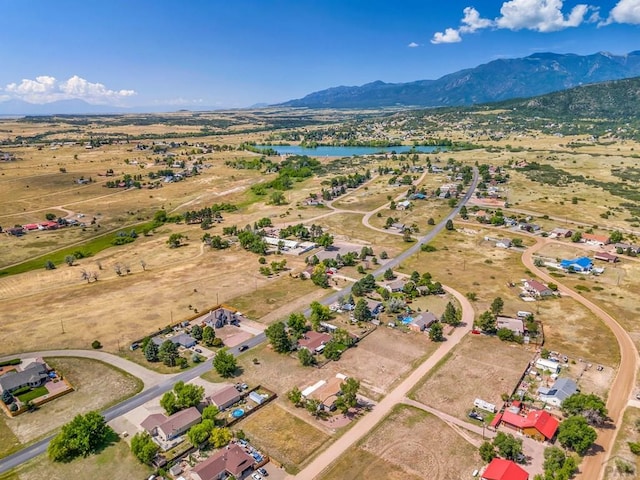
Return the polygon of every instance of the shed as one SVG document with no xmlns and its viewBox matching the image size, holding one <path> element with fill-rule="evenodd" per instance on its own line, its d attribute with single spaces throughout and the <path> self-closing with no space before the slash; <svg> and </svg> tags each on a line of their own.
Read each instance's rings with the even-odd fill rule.
<svg viewBox="0 0 640 480">
<path fill-rule="evenodd" d="M 556 374 L 560 372 L 560 364 L 551 360 L 546 359 L 542 358 L 536 359 L 535 366 L 536 368 L 545 371 L 549 371 Z"/>
</svg>

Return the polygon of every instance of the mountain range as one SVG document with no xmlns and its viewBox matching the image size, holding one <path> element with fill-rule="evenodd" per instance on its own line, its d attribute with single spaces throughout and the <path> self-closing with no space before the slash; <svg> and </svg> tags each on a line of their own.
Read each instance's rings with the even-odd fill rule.
<svg viewBox="0 0 640 480">
<path fill-rule="evenodd" d="M 466 106 L 520 98 L 533 97 L 582 85 L 640 76 L 640 50 L 624 55 L 615 55 L 605 52 L 583 56 L 572 54 L 538 53 L 523 58 L 495 60 L 485 64 L 446 75 L 436 80 L 422 80 L 405 83 L 388 83 L 377 81 L 360 86 L 340 86 L 312 93 L 302 98 L 285 102 L 279 106 L 318 108 L 370 108 L 400 106 L 431 107 L 450 106 Z"/>
</svg>

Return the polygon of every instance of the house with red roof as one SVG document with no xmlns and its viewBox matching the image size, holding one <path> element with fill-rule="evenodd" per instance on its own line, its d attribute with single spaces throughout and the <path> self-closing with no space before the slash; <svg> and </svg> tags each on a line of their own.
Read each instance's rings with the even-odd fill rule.
<svg viewBox="0 0 640 480">
<path fill-rule="evenodd" d="M 485 470 L 481 477 L 482 480 L 529 480 L 529 474 L 517 464 L 511 461 L 499 458 L 494 458 Z"/>
<path fill-rule="evenodd" d="M 540 441 L 546 441 L 552 439 L 555 435 L 560 422 L 546 411 L 542 410 L 532 410 L 528 412 L 526 416 L 521 415 L 517 408 L 511 407 L 502 414 L 501 422 L 510 428 L 514 429 L 520 433 Z"/>
<path fill-rule="evenodd" d="M 298 340 L 297 344 L 298 348 L 305 348 L 309 350 L 312 354 L 320 353 L 324 350 L 324 346 L 331 340 L 332 336 L 326 333 L 311 331 L 309 331 L 304 334 L 304 336 Z"/>
<path fill-rule="evenodd" d="M 524 287 L 527 292 L 536 297 L 540 297 L 553 296 L 554 292 L 548 287 L 541 283 L 535 280 L 526 280 L 524 283 Z"/>
</svg>

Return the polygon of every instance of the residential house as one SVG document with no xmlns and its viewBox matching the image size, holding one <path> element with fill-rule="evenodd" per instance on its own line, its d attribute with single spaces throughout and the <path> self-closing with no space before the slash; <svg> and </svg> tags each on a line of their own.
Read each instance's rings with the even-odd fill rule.
<svg viewBox="0 0 640 480">
<path fill-rule="evenodd" d="M 612 246 L 618 251 L 627 252 L 631 252 L 636 254 L 640 254 L 640 246 L 624 243 L 617 243 Z"/>
<path fill-rule="evenodd" d="M 367 298 L 365 298 L 365 300 L 369 309 L 374 317 L 377 317 L 383 310 L 384 312 L 384 306 L 381 302 Z"/>
<path fill-rule="evenodd" d="M 512 241 L 508 239 L 500 239 L 496 242 L 495 246 L 499 248 L 503 248 L 507 249 L 512 247 Z"/>
<path fill-rule="evenodd" d="M 324 349 L 326 343 L 330 341 L 332 337 L 330 334 L 320 332 L 312 331 L 307 331 L 304 335 L 297 343 L 298 349 L 305 348 L 314 354 L 317 353 L 321 353 Z"/>
<path fill-rule="evenodd" d="M 406 280 L 402 278 L 398 278 L 396 279 L 391 281 L 385 282 L 382 284 L 383 288 L 384 288 L 391 293 L 400 292 L 402 291 L 406 283 Z"/>
<path fill-rule="evenodd" d="M 501 421 L 506 426 L 515 430 L 522 434 L 540 441 L 551 440 L 555 435 L 559 425 L 559 421 L 544 410 L 530 410 L 526 416 L 521 415 L 519 407 L 511 407 L 503 412 Z"/>
<path fill-rule="evenodd" d="M 432 312 L 423 312 L 414 317 L 412 321 L 408 325 L 409 329 L 418 332 L 422 332 L 429 328 L 439 320 Z"/>
<path fill-rule="evenodd" d="M 391 224 L 391 228 L 397 230 L 403 233 L 406 227 L 405 224 L 398 222 Z"/>
<path fill-rule="evenodd" d="M 191 471 L 191 478 L 194 480 L 221 480 L 231 476 L 235 478 L 243 478 L 245 473 L 252 469 L 256 460 L 237 444 L 231 444 L 214 454 L 206 460 L 195 466 Z"/>
<path fill-rule="evenodd" d="M 411 202 L 407 200 L 399 202 L 396 205 L 396 209 L 399 210 L 405 210 L 409 208 L 411 206 Z"/>
<path fill-rule="evenodd" d="M 611 263 L 615 263 L 618 262 L 619 258 L 618 256 L 611 254 L 607 252 L 598 252 L 594 254 L 594 259 L 604 261 Z"/>
<path fill-rule="evenodd" d="M 572 230 L 567 229 L 563 228 L 554 228 L 549 234 L 549 238 L 567 238 L 571 237 L 573 233 Z"/>
<path fill-rule="evenodd" d="M 500 458 L 494 458 L 487 467 L 481 476 L 481 480 L 529 480 L 529 474 L 517 464 L 512 461 Z"/>
<path fill-rule="evenodd" d="M 524 287 L 526 291 L 536 297 L 544 297 L 551 296 L 555 293 L 550 288 L 539 282 L 535 280 L 526 280 L 524 283 Z"/>
<path fill-rule="evenodd" d="M 0 390 L 3 392 L 7 391 L 12 392 L 23 387 L 28 387 L 35 388 L 40 386 L 47 380 L 49 370 L 47 366 L 44 362 L 36 361 L 25 367 L 22 371 L 10 371 L 1 376 L 0 377 Z"/>
<path fill-rule="evenodd" d="M 185 348 L 190 348 L 196 345 L 196 339 L 185 333 L 181 333 L 167 338 L 163 338 L 159 336 L 153 337 L 152 340 L 158 346 L 162 345 L 165 341 L 169 340 L 176 345 L 181 346 Z"/>
<path fill-rule="evenodd" d="M 221 411 L 225 410 L 236 403 L 241 399 L 241 395 L 238 391 L 233 385 L 230 385 L 225 387 L 219 391 L 207 397 L 208 404 L 214 405 Z"/>
<path fill-rule="evenodd" d="M 560 370 L 560 366 L 559 362 L 556 362 L 548 359 L 540 358 L 536 360 L 535 365 L 536 368 L 543 371 L 549 371 L 553 374 L 557 374 Z"/>
<path fill-rule="evenodd" d="M 523 319 L 500 316 L 496 317 L 496 325 L 497 329 L 507 328 L 515 334 L 519 336 L 524 336 L 524 324 Z"/>
<path fill-rule="evenodd" d="M 562 377 L 557 379 L 551 388 L 543 387 L 539 387 L 537 391 L 539 399 L 544 402 L 554 406 L 559 407 L 565 399 L 574 394 L 578 391 L 578 387 L 575 381 L 569 378 Z"/>
<path fill-rule="evenodd" d="M 560 267 L 565 270 L 570 271 L 581 273 L 587 273 L 591 271 L 593 267 L 593 263 L 590 258 L 582 256 L 584 257 L 578 257 L 574 259 L 565 259 L 560 262 Z"/>
<path fill-rule="evenodd" d="M 605 236 L 586 233 L 583 233 L 581 237 L 581 242 L 585 243 L 589 245 L 598 246 L 602 247 L 610 243 L 609 241 L 609 237 Z"/>
<path fill-rule="evenodd" d="M 9 235 L 16 236 L 18 237 L 23 235 L 27 233 L 23 227 L 14 227 L 12 228 L 8 228 L 4 231 Z"/>
<path fill-rule="evenodd" d="M 427 199 L 427 195 L 423 193 L 419 192 L 413 194 L 408 198 L 412 199 L 421 200 Z"/>
<path fill-rule="evenodd" d="M 320 402 L 319 408 L 331 411 L 335 410 L 335 405 L 338 398 L 342 393 L 341 390 L 341 384 L 348 378 L 344 375 L 339 373 L 335 376 L 327 381 L 322 380 L 302 391 L 302 396 L 306 399 L 314 399 Z"/>
<path fill-rule="evenodd" d="M 179 411 L 168 417 L 163 414 L 153 414 L 149 416 L 141 423 L 141 427 L 147 431 L 150 435 L 159 437 L 162 441 L 167 442 L 176 438 L 188 431 L 193 426 L 201 422 L 201 415 L 196 407 L 191 407 L 184 410 Z"/>
</svg>

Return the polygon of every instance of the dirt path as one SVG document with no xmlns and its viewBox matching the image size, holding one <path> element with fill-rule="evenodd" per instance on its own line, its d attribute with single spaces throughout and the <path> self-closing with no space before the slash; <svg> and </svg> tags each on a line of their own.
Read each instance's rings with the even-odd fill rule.
<svg viewBox="0 0 640 480">
<path fill-rule="evenodd" d="M 532 255 L 550 242 L 543 238 L 537 240 L 536 244 L 525 251 L 522 257 L 522 263 L 544 281 L 556 283 L 561 294 L 571 297 L 586 307 L 601 319 L 604 324 L 612 331 L 616 338 L 620 349 L 620 366 L 611 386 L 606 404 L 610 417 L 616 425 L 616 429 L 602 429 L 598 431 L 598 437 L 595 444 L 602 448 L 593 454 L 586 456 L 580 466 L 579 478 L 586 480 L 595 480 L 603 478 L 605 467 L 609 459 L 618 429 L 621 425 L 623 414 L 636 383 L 636 375 L 638 367 L 638 353 L 634 344 L 628 333 L 624 330 L 616 320 L 595 304 L 564 285 L 534 265 Z"/>
<path fill-rule="evenodd" d="M 449 336 L 430 357 L 421 364 L 404 380 L 346 433 L 332 444 L 294 477 L 290 476 L 288 478 L 312 479 L 318 478 L 327 467 L 362 438 L 387 416 L 395 405 L 403 402 L 408 393 L 447 353 L 451 351 L 472 328 L 474 317 L 473 308 L 465 296 L 448 287 L 442 286 L 446 291 L 454 296 L 460 303 L 463 309 L 462 326 L 454 331 L 453 335 Z"/>
<path fill-rule="evenodd" d="M 0 358 L 0 361 L 16 358 L 53 357 L 78 357 L 98 360 L 118 368 L 140 379 L 144 384 L 144 390 L 159 384 L 176 374 L 161 374 L 150 370 L 138 364 L 115 355 L 100 351 L 82 350 L 52 350 L 47 351 L 23 353 Z"/>
</svg>

